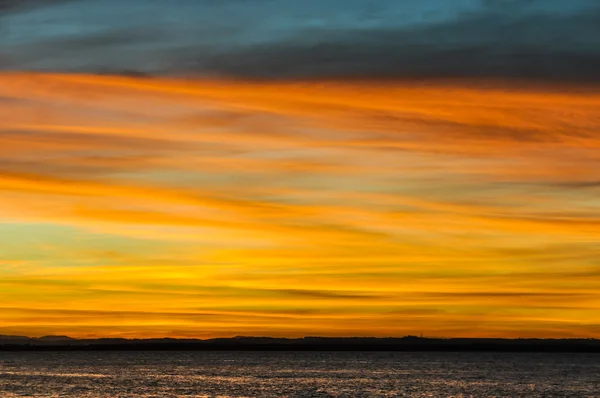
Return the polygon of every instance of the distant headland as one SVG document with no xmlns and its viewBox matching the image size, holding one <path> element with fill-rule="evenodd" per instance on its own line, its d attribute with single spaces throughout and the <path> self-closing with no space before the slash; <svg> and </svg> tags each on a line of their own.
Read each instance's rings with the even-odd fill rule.
<svg viewBox="0 0 600 398">
<path fill-rule="evenodd" d="M 0 335 L 0 351 L 39 351 L 50 350 L 73 351 L 105 351 L 114 350 L 125 351 L 129 350 L 146 351 L 186 350 L 193 351 L 228 350 L 263 351 L 438 351 L 543 352 L 571 352 L 600 353 L 600 339 L 538 339 L 468 338 L 427 338 L 412 336 L 396 338 L 346 337 L 315 337 L 293 338 L 249 337 L 242 336 L 230 338 L 200 339 L 176 339 L 172 338 L 142 339 L 109 338 L 87 339 L 76 339 L 65 336 L 48 336 L 36 338 L 21 336 L 12 336 Z"/>
</svg>

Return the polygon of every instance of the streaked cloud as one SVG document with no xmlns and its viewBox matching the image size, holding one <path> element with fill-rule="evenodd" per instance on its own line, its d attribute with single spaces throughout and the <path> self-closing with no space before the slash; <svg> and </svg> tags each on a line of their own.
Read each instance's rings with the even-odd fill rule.
<svg viewBox="0 0 600 398">
<path fill-rule="evenodd" d="M 22 73 L 0 75 L 0 237 L 0 333 L 130 336 L 305 335 L 399 335 L 424 332 L 439 335 L 518 336 L 598 336 L 600 209 L 598 198 L 600 96 L 595 88 L 472 81 L 386 82 L 258 82 Z"/>
<path fill-rule="evenodd" d="M 600 76 L 600 33 L 598 21 L 600 10 L 595 0 L 540 0 L 518 1 L 455 0 L 451 2 L 439 0 L 422 0 L 418 2 L 351 0 L 305 1 L 301 4 L 293 0 L 269 1 L 244 1 L 180 0 L 175 3 L 153 0 L 142 3 L 111 0 L 45 1 L 28 1 L 18 3 L 36 7 L 18 7 L 2 19 L 5 39 L 0 43 L 0 68 L 14 70 L 34 70 L 121 74 L 138 76 L 157 74 L 211 76 L 269 79 L 328 79 L 357 78 L 382 79 L 416 77 L 511 78 L 558 81 L 597 81 Z"/>
</svg>

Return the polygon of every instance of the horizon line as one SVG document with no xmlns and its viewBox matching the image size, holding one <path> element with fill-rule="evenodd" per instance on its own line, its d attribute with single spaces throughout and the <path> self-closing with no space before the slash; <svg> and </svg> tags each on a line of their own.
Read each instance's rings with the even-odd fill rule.
<svg viewBox="0 0 600 398">
<path fill-rule="evenodd" d="M 111 337 L 107 336 L 103 337 L 72 337 L 68 335 L 51 335 L 34 336 L 11 334 L 0 334 L 0 339 L 5 338 L 20 338 L 37 339 L 60 338 L 80 341 L 89 340 L 127 340 L 131 341 L 140 340 L 191 340 L 200 341 L 223 340 L 248 339 L 296 340 L 311 339 L 321 339 L 325 340 L 342 339 L 364 339 L 379 340 L 402 339 L 443 340 L 542 340 L 593 340 L 600 341 L 600 337 L 498 337 L 467 337 L 455 336 L 451 337 L 439 336 L 412 335 L 396 336 L 330 336 L 308 335 L 300 337 L 285 337 L 258 335 L 239 335 L 227 337 L 212 337 L 208 338 L 192 337 L 172 337 L 168 336 L 156 337 Z"/>
</svg>

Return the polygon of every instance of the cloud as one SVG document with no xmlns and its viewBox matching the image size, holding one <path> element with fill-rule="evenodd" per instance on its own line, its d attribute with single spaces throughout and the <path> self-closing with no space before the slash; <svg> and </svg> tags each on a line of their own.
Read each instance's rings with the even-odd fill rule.
<svg viewBox="0 0 600 398">
<path fill-rule="evenodd" d="M 597 81 L 600 77 L 600 28 L 597 21 L 600 16 L 600 8 L 592 1 L 574 1 L 567 4 L 556 1 L 462 1 L 450 5 L 433 0 L 410 6 L 386 1 L 376 7 L 363 0 L 327 3 L 310 1 L 301 9 L 290 2 L 182 2 L 175 8 L 157 2 L 144 9 L 114 1 L 81 0 L 56 6 L 51 14 L 56 24 L 76 33 L 64 34 L 62 30 L 41 24 L 21 33 L 23 25 L 35 23 L 37 17 L 8 20 L 8 26 L 20 42 L 7 41 L 0 50 L 11 69 L 24 69 L 144 75 L 149 74 L 187 74 L 262 79 L 320 79 L 327 78 L 396 79 L 422 77 L 461 77 Z M 278 15 L 265 20 L 265 15 Z"/>
<path fill-rule="evenodd" d="M 336 32 L 329 37 L 297 37 L 239 51 L 224 52 L 213 56 L 199 55 L 195 66 L 200 73 L 204 71 L 250 78 L 371 78 L 380 79 L 418 77 L 445 77 L 516 78 L 548 80 L 597 80 L 600 76 L 600 28 L 597 23 L 600 11 L 593 11 L 569 16 L 553 15 L 515 16 L 486 12 L 464 16 L 455 20 L 431 26 L 391 29 L 376 29 L 358 32 L 352 30 Z"/>
<path fill-rule="evenodd" d="M 50 6 L 62 2 L 76 1 L 78 0 L 0 0 L 0 17 L 2 13 L 22 11 L 30 9 L 35 7 L 39 7 Z"/>
<path fill-rule="evenodd" d="M 416 331 L 438 330 L 440 335 L 593 336 L 597 322 L 600 209 L 595 188 L 600 161 L 600 97 L 597 90 L 553 84 L 489 84 L 470 80 L 417 82 L 311 81 L 301 82 L 119 77 L 76 74 L 39 74 L 13 73 L 0 75 L 0 186 L 0 303 L 2 319 L 10 319 L 6 332 L 85 335 L 158 336 L 177 331 L 177 336 L 247 334 L 287 335 L 324 334 L 412 334 Z"/>
</svg>

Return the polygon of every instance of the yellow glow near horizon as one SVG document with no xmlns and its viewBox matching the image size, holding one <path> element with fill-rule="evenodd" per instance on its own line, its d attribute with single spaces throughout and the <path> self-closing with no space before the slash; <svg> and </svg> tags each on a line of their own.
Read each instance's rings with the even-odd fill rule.
<svg viewBox="0 0 600 398">
<path fill-rule="evenodd" d="M 397 336 L 420 333 L 437 336 L 570 337 L 600 337 L 600 91 L 572 88 L 453 82 L 311 82 L 277 83 L 133 78 L 83 75 L 0 74 L 0 334 L 150 337 L 205 337 L 247 335 L 294 336 Z"/>
</svg>

